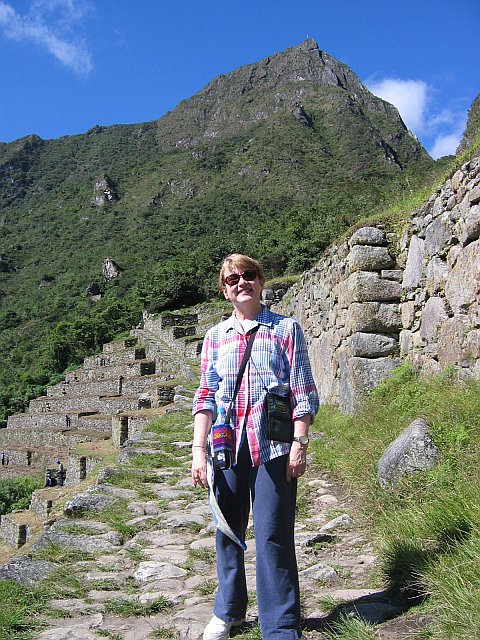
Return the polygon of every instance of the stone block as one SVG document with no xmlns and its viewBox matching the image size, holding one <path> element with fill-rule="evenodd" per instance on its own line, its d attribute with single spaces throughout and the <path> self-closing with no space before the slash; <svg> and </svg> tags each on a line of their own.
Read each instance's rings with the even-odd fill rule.
<svg viewBox="0 0 480 640">
<path fill-rule="evenodd" d="M 400 314 L 403 328 L 408 329 L 412 328 L 415 318 L 415 305 L 414 301 L 408 301 L 401 304 L 399 308 L 400 308 Z"/>
<path fill-rule="evenodd" d="M 128 438 L 128 415 L 119 414 L 113 416 L 111 421 L 112 425 L 112 444 L 119 449 Z"/>
<path fill-rule="evenodd" d="M 399 338 L 400 352 L 400 357 L 406 357 L 413 348 L 413 335 L 412 331 L 405 329 L 400 332 Z"/>
<path fill-rule="evenodd" d="M 465 350 L 465 338 L 471 328 L 470 322 L 467 316 L 463 315 L 457 315 L 453 317 L 446 319 L 439 330 L 437 347 L 438 349 L 438 356 L 442 369 L 446 364 L 451 364 L 460 366 L 472 364 L 470 356 Z"/>
<path fill-rule="evenodd" d="M 339 302 L 342 307 L 347 307 L 350 303 L 359 302 L 382 302 L 399 301 L 402 293 L 402 288 L 399 282 L 381 279 L 377 273 L 363 271 L 359 271 L 351 274 L 343 284 L 339 292 Z"/>
<path fill-rule="evenodd" d="M 12 514 L 8 514 L 0 516 L 0 534 L 5 543 L 12 547 L 17 549 L 23 546 L 27 540 L 27 524 L 16 522 Z"/>
<path fill-rule="evenodd" d="M 429 295 L 431 296 L 444 289 L 446 282 L 448 278 L 449 270 L 446 262 L 437 256 L 435 256 L 428 263 L 426 271 L 426 289 Z"/>
<path fill-rule="evenodd" d="M 386 244 L 386 236 L 384 231 L 375 227 L 362 227 L 354 232 L 350 238 L 349 243 L 350 247 L 357 245 L 361 245 L 382 246 Z"/>
<path fill-rule="evenodd" d="M 455 229 L 457 235 L 462 246 L 464 246 L 480 237 L 480 205 L 476 205 L 467 210 L 466 215 L 457 222 Z"/>
<path fill-rule="evenodd" d="M 443 323 L 448 317 L 443 298 L 433 296 L 429 298 L 425 303 L 421 317 L 420 332 L 419 330 L 420 336 L 424 339 L 427 344 L 437 342 L 438 332 Z"/>
<path fill-rule="evenodd" d="M 394 260 L 386 247 L 376 246 L 354 245 L 351 250 L 347 258 L 347 264 L 350 273 L 357 271 L 380 271 L 383 269 L 391 269 L 395 264 Z"/>
<path fill-rule="evenodd" d="M 469 202 L 472 207 L 480 202 L 480 185 L 475 185 L 469 194 Z"/>
<path fill-rule="evenodd" d="M 345 326 L 347 334 L 351 334 L 356 332 L 379 333 L 396 333 L 401 327 L 399 308 L 398 304 L 386 304 L 378 302 L 368 302 L 366 303 L 354 303 L 349 306 Z"/>
<path fill-rule="evenodd" d="M 348 414 L 353 413 L 360 405 L 364 393 L 371 390 L 388 377 L 401 363 L 400 359 L 386 357 L 369 359 L 371 358 L 348 357 L 346 350 L 339 356 L 339 405 L 342 411 Z"/>
<path fill-rule="evenodd" d="M 455 233 L 454 222 L 448 212 L 431 221 L 425 232 L 425 252 L 427 256 L 441 255 L 445 255 L 449 246 L 452 244 Z"/>
<path fill-rule="evenodd" d="M 348 338 L 347 344 L 352 356 L 370 358 L 375 358 L 390 355 L 394 352 L 397 347 L 398 342 L 394 337 L 381 334 L 366 333 L 358 332 Z"/>
<path fill-rule="evenodd" d="M 415 235 L 411 237 L 402 284 L 404 289 L 408 290 L 412 290 L 418 287 L 421 284 L 424 274 L 425 241 Z"/>
<path fill-rule="evenodd" d="M 468 311 L 468 307 L 478 301 L 480 294 L 480 240 L 476 240 L 464 248 L 458 255 L 445 286 L 445 295 L 449 305 L 454 313 L 464 312 Z"/>
<path fill-rule="evenodd" d="M 401 269 L 382 269 L 380 275 L 382 279 L 394 280 L 398 282 L 402 282 L 403 278 L 403 270 Z"/>
</svg>

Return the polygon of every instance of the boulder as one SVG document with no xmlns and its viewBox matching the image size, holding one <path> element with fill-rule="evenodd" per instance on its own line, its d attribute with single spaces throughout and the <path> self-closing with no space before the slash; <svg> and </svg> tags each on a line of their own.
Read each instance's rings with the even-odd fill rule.
<svg viewBox="0 0 480 640">
<path fill-rule="evenodd" d="M 65 504 L 64 511 L 65 515 L 69 517 L 81 517 L 89 513 L 96 513 L 114 504 L 117 499 L 115 496 L 109 495 L 94 488 L 94 489 L 77 494 Z"/>
<path fill-rule="evenodd" d="M 382 455 L 378 464 L 377 478 L 380 486 L 384 489 L 394 486 L 404 476 L 420 471 L 428 471 L 435 467 L 440 461 L 440 452 L 433 442 L 429 432 L 428 424 L 422 419 L 416 419 L 387 448 Z"/>
<path fill-rule="evenodd" d="M 48 574 L 59 566 L 51 562 L 32 559 L 26 556 L 21 556 L 12 560 L 5 565 L 0 567 L 0 580 L 13 580 L 27 587 L 33 586 L 48 576 Z"/>
</svg>

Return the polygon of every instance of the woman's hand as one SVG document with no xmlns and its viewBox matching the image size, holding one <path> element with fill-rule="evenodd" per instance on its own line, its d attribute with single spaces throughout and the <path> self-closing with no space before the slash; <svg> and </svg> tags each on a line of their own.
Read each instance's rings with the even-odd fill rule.
<svg viewBox="0 0 480 640">
<path fill-rule="evenodd" d="M 293 478 L 297 478 L 303 475 L 306 469 L 306 459 L 307 445 L 303 445 L 293 440 L 291 447 L 287 463 L 287 469 L 286 478 L 288 483 Z"/>
<path fill-rule="evenodd" d="M 193 486 L 206 488 L 208 487 L 206 467 L 207 466 L 206 447 L 207 435 L 211 427 L 212 421 L 212 412 L 207 410 L 196 413 L 194 419 L 194 430 L 192 448 L 192 459 L 191 474 Z"/>
<path fill-rule="evenodd" d="M 195 446 L 192 449 L 192 460 L 191 473 L 193 486 L 207 488 L 208 486 L 206 471 L 206 452 L 205 447 Z"/>
</svg>

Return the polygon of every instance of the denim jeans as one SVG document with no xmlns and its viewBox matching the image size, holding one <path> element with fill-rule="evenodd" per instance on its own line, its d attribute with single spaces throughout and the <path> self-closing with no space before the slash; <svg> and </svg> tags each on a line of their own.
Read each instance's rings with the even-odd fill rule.
<svg viewBox="0 0 480 640">
<path fill-rule="evenodd" d="M 294 523 L 297 481 L 286 482 L 287 455 L 276 458 L 256 468 L 252 467 L 248 446 L 245 437 L 235 467 L 229 470 L 216 472 L 216 495 L 218 503 L 230 527 L 244 537 L 248 522 L 251 497 L 256 548 L 256 586 L 260 626 L 263 640 L 297 640 L 300 636 L 299 626 L 300 612 L 298 574 L 294 542 Z M 214 608 L 215 615 L 226 622 L 234 622 L 245 617 L 247 605 L 247 594 L 244 559 L 244 550 L 217 529 L 216 538 L 218 588 Z"/>
</svg>

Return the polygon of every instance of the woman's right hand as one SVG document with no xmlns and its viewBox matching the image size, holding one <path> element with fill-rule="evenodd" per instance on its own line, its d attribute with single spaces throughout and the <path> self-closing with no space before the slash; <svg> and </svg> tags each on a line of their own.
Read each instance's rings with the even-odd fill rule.
<svg viewBox="0 0 480 640">
<path fill-rule="evenodd" d="M 196 446 L 192 448 L 192 464 L 191 469 L 192 483 L 194 487 L 198 487 L 207 488 L 208 486 L 206 471 L 206 467 L 207 463 L 206 458 L 206 447 Z"/>
</svg>

